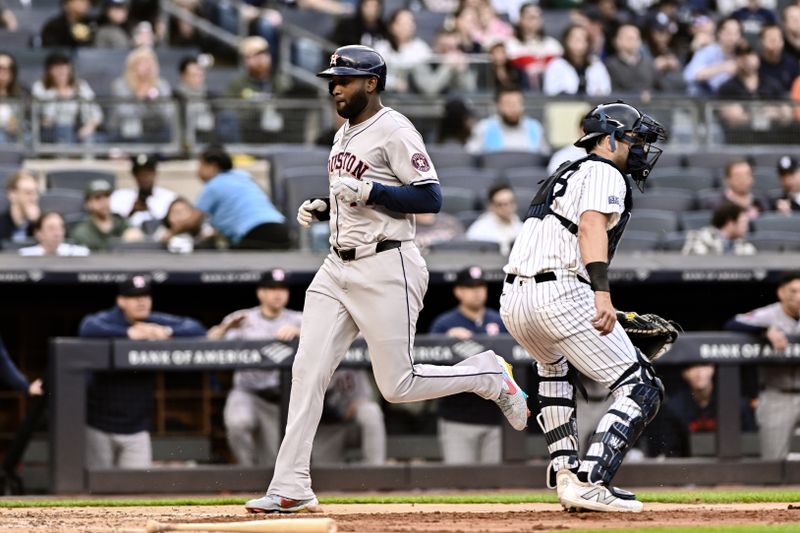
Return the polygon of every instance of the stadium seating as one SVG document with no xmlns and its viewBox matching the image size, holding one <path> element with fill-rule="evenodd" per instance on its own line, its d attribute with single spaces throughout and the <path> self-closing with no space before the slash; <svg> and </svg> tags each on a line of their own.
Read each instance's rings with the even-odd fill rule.
<svg viewBox="0 0 800 533">
<path fill-rule="evenodd" d="M 679 216 L 680 224 L 683 230 L 693 230 L 702 228 L 710 225 L 712 212 L 708 210 L 698 210 L 696 211 L 692 211 L 681 213 Z"/>
<path fill-rule="evenodd" d="M 441 185 L 445 187 L 462 187 L 471 189 L 484 198 L 487 190 L 497 178 L 498 174 L 492 169 L 465 168 L 445 168 L 438 171 L 439 180 Z"/>
<path fill-rule="evenodd" d="M 297 176 L 292 179 L 283 181 L 283 186 L 284 190 L 283 195 L 285 199 L 284 211 L 287 215 L 287 219 L 291 225 L 297 225 L 295 214 L 298 207 L 306 200 L 313 197 L 327 197 L 329 194 L 329 189 L 328 180 L 317 175 L 305 176 Z"/>
<path fill-rule="evenodd" d="M 466 230 L 482 215 L 483 211 L 477 210 L 472 210 L 468 211 L 463 211 L 456 214 L 456 216 Z"/>
<path fill-rule="evenodd" d="M 649 188 L 661 188 L 681 189 L 691 191 L 697 191 L 702 189 L 715 187 L 715 179 L 713 173 L 707 169 L 697 169 L 673 167 L 662 167 L 659 165 L 653 171 L 652 175 L 647 178 L 647 184 Z"/>
<path fill-rule="evenodd" d="M 530 152 L 518 151 L 497 151 L 484 153 L 479 158 L 480 166 L 484 168 L 489 168 L 501 170 L 524 167 L 541 167 L 546 165 L 548 157 L 544 155 Z"/>
<path fill-rule="evenodd" d="M 800 234 L 792 232 L 778 231 L 756 231 L 755 233 L 748 235 L 747 240 L 753 244 L 758 251 L 769 252 L 767 251 L 790 252 L 795 252 L 800 251 Z"/>
<path fill-rule="evenodd" d="M 679 225 L 677 213 L 668 210 L 646 209 L 636 209 L 633 213 L 626 227 L 626 231 L 656 232 L 662 235 L 677 230 Z"/>
<path fill-rule="evenodd" d="M 777 213 L 764 213 L 752 222 L 757 232 L 767 231 L 768 232 L 790 232 L 800 235 L 800 216 L 797 215 L 789 216 Z"/>
<path fill-rule="evenodd" d="M 634 216 L 642 210 L 649 209 L 656 209 L 677 212 L 681 212 L 691 210 L 695 204 L 695 197 L 692 193 L 682 189 L 662 188 L 650 190 L 643 194 L 638 194 L 638 190 L 634 192 L 633 205 Z"/>
<path fill-rule="evenodd" d="M 144 240 L 146 241 L 126 242 L 119 241 L 112 243 L 110 249 L 111 252 L 166 252 L 167 250 L 165 243 L 156 241 Z"/>
<path fill-rule="evenodd" d="M 475 210 L 478 204 L 478 199 L 476 194 L 472 189 L 461 187 L 442 187 L 442 192 L 443 200 L 442 211 L 454 215 L 460 212 Z"/>
<path fill-rule="evenodd" d="M 659 244 L 659 248 L 666 251 L 681 251 L 686 241 L 686 233 L 682 231 L 675 231 L 663 235 Z"/>
<path fill-rule="evenodd" d="M 99 170 L 77 169 L 66 169 L 62 170 L 49 171 L 46 175 L 46 184 L 48 189 L 69 189 L 83 192 L 86 187 L 91 181 L 98 180 L 104 180 L 111 184 L 114 188 L 116 184 L 116 177 L 114 173 Z"/>
<path fill-rule="evenodd" d="M 429 247 L 433 251 L 453 251 L 468 252 L 487 253 L 500 254 L 500 247 L 499 243 L 495 242 L 475 240 L 451 240 L 433 244 Z"/>
<path fill-rule="evenodd" d="M 661 240 L 661 236 L 658 232 L 627 230 L 623 234 L 616 251 L 621 252 L 652 251 L 657 249 Z"/>
<path fill-rule="evenodd" d="M 438 173 L 445 168 L 456 167 L 464 168 L 475 167 L 477 162 L 475 157 L 471 154 L 467 152 L 461 147 L 449 145 L 431 145 L 426 148 Z"/>
<path fill-rule="evenodd" d="M 39 201 L 40 207 L 42 211 L 56 211 L 64 215 L 82 213 L 84 205 L 84 193 L 71 189 L 50 189 L 41 194 Z"/>
<path fill-rule="evenodd" d="M 537 188 L 541 185 L 539 182 L 547 178 L 547 171 L 546 167 L 524 167 L 520 168 L 507 168 L 503 174 L 503 179 L 509 183 L 515 190 L 520 187 L 523 188 Z"/>
</svg>

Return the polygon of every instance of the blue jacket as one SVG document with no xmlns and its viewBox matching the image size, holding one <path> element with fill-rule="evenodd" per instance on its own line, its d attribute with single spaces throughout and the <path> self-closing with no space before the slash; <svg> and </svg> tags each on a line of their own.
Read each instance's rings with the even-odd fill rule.
<svg viewBox="0 0 800 533">
<path fill-rule="evenodd" d="M 28 381 L 22 373 L 17 368 L 11 359 L 1 339 L 0 340 L 0 382 L 2 382 L 14 390 L 18 390 L 23 392 L 27 392 L 29 387 Z"/>
<path fill-rule="evenodd" d="M 500 412 L 494 403 L 485 400 L 471 393 L 462 393 L 438 399 L 438 416 L 450 421 L 476 425 L 498 425 L 501 419 Z M 483 320 L 479 323 L 472 321 L 461 313 L 457 307 L 438 316 L 431 325 L 430 333 L 445 334 L 450 328 L 461 327 L 471 331 L 477 335 L 490 334 L 488 335 L 506 334 L 507 330 L 497 310 L 486 308 Z"/>
<path fill-rule="evenodd" d="M 107 433 L 123 434 L 133 434 L 150 429 L 155 383 L 155 375 L 151 372 L 137 372 L 97 372 L 90 379 L 87 394 L 87 424 L 91 427 Z M 127 330 L 131 325 L 125 318 L 121 309 L 116 307 L 86 316 L 80 324 L 79 333 L 80 337 L 109 338 L 127 338 Z M 174 337 L 203 337 L 207 334 L 205 329 L 197 320 L 163 313 L 153 313 L 144 321 L 172 328 Z"/>
</svg>

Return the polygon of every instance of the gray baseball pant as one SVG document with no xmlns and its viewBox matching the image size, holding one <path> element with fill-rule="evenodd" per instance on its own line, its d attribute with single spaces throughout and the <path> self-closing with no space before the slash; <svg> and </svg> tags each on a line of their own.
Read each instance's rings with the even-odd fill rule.
<svg viewBox="0 0 800 533">
<path fill-rule="evenodd" d="M 332 253 L 327 256 L 307 291 L 298 350 L 293 365 L 292 386 L 286 432 L 280 448 L 272 481 L 267 494 L 298 500 L 313 498 L 310 471 L 311 448 L 322 412 L 324 396 L 332 375 L 359 331 L 367 342 L 376 384 L 388 402 L 409 402 L 431 399 L 464 392 L 473 392 L 486 399 L 496 399 L 502 391 L 502 369 L 491 351 L 483 352 L 452 366 L 414 364 L 412 353 L 417 318 L 422 307 L 429 277 L 425 261 L 412 241 L 404 241 L 401 247 L 375 254 L 375 244 L 359 247 L 354 261 L 345 262 Z"/>
</svg>

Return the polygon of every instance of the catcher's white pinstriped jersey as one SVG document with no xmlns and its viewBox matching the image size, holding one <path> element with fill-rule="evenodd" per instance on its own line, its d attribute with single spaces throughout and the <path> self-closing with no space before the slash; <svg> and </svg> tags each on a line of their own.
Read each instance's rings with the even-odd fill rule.
<svg viewBox="0 0 800 533">
<path fill-rule="evenodd" d="M 504 271 L 518 276 L 513 283 L 505 283 L 501 302 L 501 316 L 509 331 L 534 358 L 543 363 L 554 363 L 564 356 L 584 375 L 608 386 L 636 360 L 635 349 L 619 324 L 607 336 L 602 336 L 593 328 L 591 321 L 595 314 L 594 294 L 586 281 L 588 277 L 580 252 L 577 236 L 568 231 L 555 216 L 549 215 L 541 219 L 529 218 L 524 222 L 523 231 L 516 240 Z M 609 214 L 608 230 L 617 224 L 624 209 L 626 190 L 625 178 L 614 166 L 603 162 L 587 160 L 575 171 L 566 174 L 566 186 L 556 185 L 552 210 L 577 225 L 583 212 L 590 210 Z M 556 276 L 554 281 L 535 282 L 532 276 L 547 272 Z"/>
<path fill-rule="evenodd" d="M 389 186 L 420 185 L 438 182 L 437 175 L 425 148 L 421 135 L 406 117 L 390 108 L 385 107 L 363 123 L 351 127 L 348 120 L 336 133 L 328 163 L 328 174 L 331 182 L 344 176 L 366 179 Z M 331 193 L 330 200 L 330 244 L 336 248 L 351 248 L 361 245 L 387 240 L 413 241 L 415 230 L 415 219 L 413 214 L 399 213 L 378 205 L 358 206 L 340 205 L 340 201 Z"/>
<path fill-rule="evenodd" d="M 524 223 L 523 230 L 516 240 L 504 269 L 506 273 L 529 277 L 542 272 L 558 270 L 568 270 L 588 280 L 585 266 L 581 260 L 577 237 L 571 233 L 553 216 L 547 216 L 542 219 L 528 218 Z M 602 162 L 589 160 L 582 163 L 579 169 L 565 175 L 568 180 L 566 186 L 556 185 L 554 200 L 551 209 L 577 225 L 581 214 L 589 209 L 610 214 L 607 230 L 617 224 L 624 207 L 626 188 L 624 177 L 615 167 Z"/>
</svg>

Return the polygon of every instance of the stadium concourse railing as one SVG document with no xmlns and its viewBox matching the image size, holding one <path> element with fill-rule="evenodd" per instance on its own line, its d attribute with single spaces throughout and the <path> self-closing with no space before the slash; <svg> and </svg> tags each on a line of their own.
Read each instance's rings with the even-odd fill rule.
<svg viewBox="0 0 800 533">
<path fill-rule="evenodd" d="M 50 490 L 54 493 L 82 493 L 249 491 L 263 490 L 270 473 L 269 469 L 244 468 L 233 465 L 210 465 L 187 468 L 154 468 L 146 470 L 87 470 L 84 463 L 86 406 L 86 373 L 94 371 L 134 372 L 153 371 L 173 372 L 230 370 L 238 368 L 278 369 L 281 373 L 282 409 L 284 422 L 291 380 L 291 365 L 297 344 L 274 341 L 216 341 L 185 339 L 161 342 L 56 338 L 50 342 L 49 402 Z M 636 486 L 737 483 L 743 484 L 800 483 L 800 468 L 789 462 L 769 462 L 741 459 L 740 394 L 740 365 L 785 363 L 800 358 L 800 339 L 794 338 L 785 352 L 775 353 L 757 337 L 726 332 L 705 332 L 683 334 L 657 365 L 683 365 L 700 362 L 717 364 L 717 459 L 707 460 L 675 460 L 638 462 L 622 468 L 618 480 L 623 485 Z M 525 448 L 526 435 L 503 425 L 503 464 L 451 466 L 436 464 L 399 464 L 376 467 L 352 466 L 314 467 L 315 488 L 319 490 L 365 490 L 431 488 L 530 488 L 543 486 L 546 462 L 541 458 L 532 465 Z M 508 336 L 477 337 L 463 342 L 443 336 L 417 336 L 413 355 L 416 362 L 452 364 L 489 348 L 505 355 L 517 368 L 530 366 L 530 356 Z M 364 340 L 356 340 L 343 359 L 344 366 L 369 367 L 369 360 Z M 526 371 L 517 372 L 521 387 L 527 387 Z"/>
<path fill-rule="evenodd" d="M 104 157 L 137 152 L 157 152 L 169 157 L 183 157 L 195 155 L 210 141 L 224 142 L 235 152 L 261 156 L 268 155 L 274 145 L 288 143 L 310 145 L 322 133 L 334 126 L 334 110 L 327 96 L 297 94 L 254 96 L 248 99 L 214 98 L 195 100 L 166 99 L 143 101 L 103 97 L 90 101 L 69 101 L 5 100 L 0 103 L 0 140 L 7 149 L 15 149 L 29 157 Z M 671 133 L 666 149 L 688 155 L 705 151 L 740 153 L 744 145 L 750 153 L 779 154 L 795 152 L 800 131 L 800 105 L 788 102 L 694 100 L 686 97 L 654 97 L 646 102 L 630 99 L 663 123 Z M 593 104 L 615 97 L 588 99 L 531 95 L 526 97 L 526 113 L 542 122 L 551 145 L 558 148 L 575 138 L 579 118 Z M 386 94 L 383 102 L 408 115 L 426 138 L 432 140 L 438 130 L 446 97 L 429 98 L 418 95 Z M 60 125 L 57 121 L 78 109 L 89 109 L 94 106 L 102 111 L 102 121 L 96 132 L 88 138 L 78 138 L 75 125 L 70 121 Z M 494 111 L 492 95 L 484 92 L 467 96 L 477 118 L 488 116 Z"/>
</svg>

